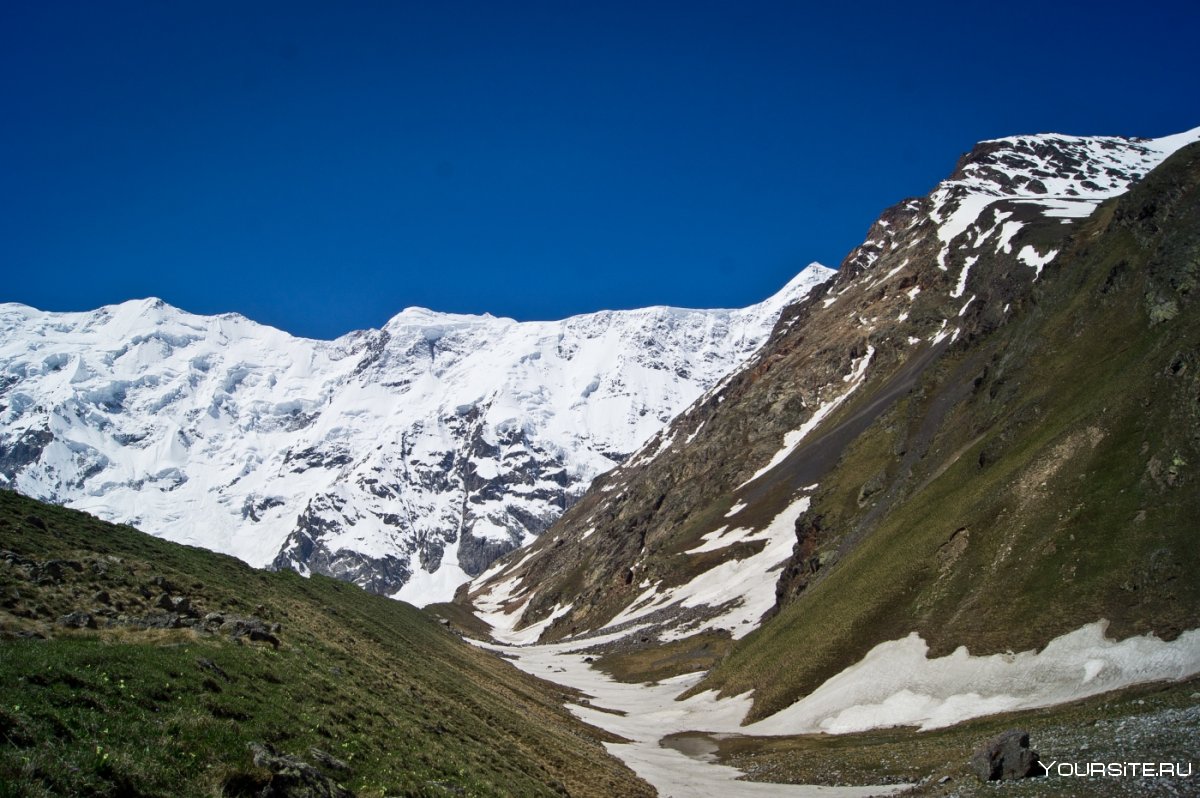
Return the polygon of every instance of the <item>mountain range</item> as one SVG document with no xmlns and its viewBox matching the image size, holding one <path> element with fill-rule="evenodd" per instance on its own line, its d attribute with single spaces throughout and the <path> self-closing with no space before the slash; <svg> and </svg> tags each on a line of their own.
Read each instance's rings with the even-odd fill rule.
<svg viewBox="0 0 1200 798">
<path fill-rule="evenodd" d="M 741 310 L 692 310 L 664 307 L 590 314 L 555 322 L 526 322 L 407 308 L 380 329 L 354 332 L 333 341 L 304 340 L 236 315 L 208 317 L 189 314 L 158 300 L 137 300 L 82 313 L 50 313 L 15 304 L 0 305 L 0 484 L 179 541 L 238 556 L 248 563 L 337 576 L 376 592 L 420 603 L 449 599 L 457 587 L 500 555 L 532 540 L 576 500 L 594 477 L 620 462 L 674 415 L 756 350 L 783 310 L 833 273 L 813 263 L 767 301 Z"/>
<path fill-rule="evenodd" d="M 55 698 L 62 685 L 85 692 L 88 725 L 103 711 L 140 731 L 179 689 L 193 721 L 172 720 L 177 735 L 217 738 L 230 769 L 209 777 L 214 793 L 275 794 L 299 767 L 260 740 L 294 749 L 340 741 L 365 757 L 358 767 L 309 747 L 329 783 L 352 772 L 363 794 L 391 794 L 384 781 L 414 793 L 809 795 L 817 783 L 840 795 L 992 795 L 962 764 L 985 738 L 1019 726 L 1037 731 L 1044 762 L 1188 760 L 1200 725 L 1200 550 L 1195 545 L 1200 454 L 1200 128 L 1163 139 L 1026 135 L 978 143 L 929 194 L 888 207 L 836 271 L 810 266 L 773 299 L 739 312 L 647 309 L 535 323 L 407 310 L 383 327 L 328 342 L 303 341 L 237 317 L 195 317 L 150 300 L 74 315 L 1 307 L 0 474 L 19 493 L 67 504 L 282 571 L 269 573 L 0 492 L 0 636 L 19 653 L 0 664 L 20 692 L 16 708 L 0 707 L 4 772 L 44 784 L 180 783 L 187 762 L 163 771 L 124 747 L 119 765 L 55 771 L 55 756 L 88 765 Z M 1032 770 L 1027 735 L 1016 733 L 1027 775 L 1044 775 L 1036 794 L 1191 795 L 1191 776 L 1079 782 Z M 91 645 L 116 645 L 137 688 L 114 687 Z M 431 602 L 421 614 L 326 577 L 326 573 L 382 594 Z M 416 771 L 388 771 L 396 746 L 411 748 Z M 331 673 L 316 697 L 296 685 Z M 39 735 L 63 738 L 31 759 Z M 337 699 L 345 668 L 359 678 Z M 493 738 L 514 758 L 489 755 Z"/>
</svg>

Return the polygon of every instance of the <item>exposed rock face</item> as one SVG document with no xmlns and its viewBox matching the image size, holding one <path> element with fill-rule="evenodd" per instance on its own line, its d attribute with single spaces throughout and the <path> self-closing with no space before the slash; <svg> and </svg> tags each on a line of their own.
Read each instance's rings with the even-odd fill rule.
<svg viewBox="0 0 1200 798">
<path fill-rule="evenodd" d="M 833 273 L 815 264 L 766 302 L 743 310 L 651 309 L 590 314 L 555 322 L 530 322 L 406 309 L 381 329 L 355 332 L 333 341 L 302 340 L 234 315 L 207 317 L 188 314 L 157 300 L 134 301 L 85 313 L 45 313 L 16 304 L 0 305 L 0 484 L 41 499 L 67 504 L 177 540 L 236 555 L 252 564 L 334 575 L 380 593 L 422 602 L 449 598 L 458 584 L 548 528 L 597 475 L 620 463 L 663 424 L 757 349 L 784 308 Z"/>
<path fill-rule="evenodd" d="M 1019 730 L 1009 730 L 997 736 L 986 743 L 972 755 L 970 766 L 974 774 L 982 781 L 1011 780 L 1043 775 L 1037 752 L 1030 748 L 1029 733 Z"/>
</svg>

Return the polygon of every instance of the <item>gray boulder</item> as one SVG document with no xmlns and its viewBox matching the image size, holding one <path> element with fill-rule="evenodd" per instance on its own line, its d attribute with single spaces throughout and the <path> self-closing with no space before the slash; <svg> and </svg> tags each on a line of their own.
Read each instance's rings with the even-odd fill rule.
<svg viewBox="0 0 1200 798">
<path fill-rule="evenodd" d="M 1021 730 L 1008 730 L 988 741 L 972 755 L 970 762 L 971 769 L 981 781 L 1017 779 L 1041 775 L 1038 765 L 1039 759 L 1037 751 L 1030 749 L 1029 733 Z"/>
</svg>

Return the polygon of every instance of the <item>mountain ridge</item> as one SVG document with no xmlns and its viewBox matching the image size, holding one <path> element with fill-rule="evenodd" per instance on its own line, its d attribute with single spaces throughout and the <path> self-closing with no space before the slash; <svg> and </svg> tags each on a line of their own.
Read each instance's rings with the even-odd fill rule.
<svg viewBox="0 0 1200 798">
<path fill-rule="evenodd" d="M 629 635 L 623 643 L 609 643 L 600 662 L 609 671 L 648 679 L 649 663 L 675 662 L 676 673 L 716 668 L 687 695 L 718 689 L 723 697 L 754 693 L 752 720 L 762 720 L 842 672 L 880 644 L 919 629 L 931 640 L 931 656 L 969 644 L 972 652 L 1034 648 L 1110 613 L 1120 635 L 1157 631 L 1172 639 L 1182 629 L 1197 626 L 1193 596 L 1181 586 L 1163 589 L 1156 581 L 1188 570 L 1179 544 L 1186 521 L 1197 513 L 1178 492 L 1155 500 L 1174 543 L 1156 544 L 1143 533 L 1127 554 L 1147 573 L 1134 581 L 1118 567 L 1119 558 L 1090 565 L 1059 561 L 1068 556 L 1117 558 L 1123 542 L 1090 508 L 1100 505 L 1077 485 L 1062 494 L 1075 496 L 1079 506 L 1058 506 L 1029 479 L 1047 469 L 1045 480 L 1066 462 L 1087 462 L 1127 433 L 1102 432 L 1070 415 L 1101 396 L 1125 406 L 1147 381 L 1157 379 L 1131 363 L 1088 349 L 1088 364 L 1126 362 L 1106 383 L 1082 365 L 1035 357 L 1042 334 L 1047 352 L 1075 349 L 1088 324 L 1125 331 L 1146 357 L 1158 357 L 1190 336 L 1184 305 L 1194 282 L 1188 215 L 1195 192 L 1188 193 L 1200 129 L 1154 142 L 1110 139 L 1086 142 L 1084 150 L 1104 154 L 1095 163 L 1079 162 L 1076 140 L 1061 160 L 1043 151 L 1032 166 L 1023 156 L 1001 180 L 963 190 L 970 165 L 1001 151 L 986 146 L 926 198 L 906 200 L 885 211 L 832 280 L 786 311 L 771 339 L 745 369 L 726 379 L 682 414 L 636 456 L 598 480 L 547 535 L 460 590 L 458 602 L 492 625 L 499 639 L 584 644 L 591 635 Z M 1030 585 L 1013 606 L 1031 614 L 1048 574 L 1027 572 L 1029 561 L 998 544 L 1004 496 L 1027 495 L 1019 517 L 1044 520 L 1056 536 L 1061 594 L 1081 596 L 1074 610 L 1054 609 L 1055 621 L 1021 627 L 1010 609 L 997 609 L 1003 585 L 987 579 L 988 591 L 971 589 L 970 567 L 1004 574 L 1008 584 Z M 1129 496 L 1150 497 L 1191 462 L 1195 442 L 1150 458 L 1157 477 L 1117 485 Z M 1014 481 L 987 500 L 1002 503 L 956 521 L 951 514 L 976 483 L 962 481 L 969 462 L 989 471 L 977 484 L 992 491 L 1001 474 Z M 1101 540 L 1087 554 L 1064 531 L 1062 517 L 1086 520 Z M 1123 579 L 1146 605 L 1120 612 Z M 1012 137 L 1017 152 L 1062 137 Z M 1064 184 L 1059 193 L 1024 191 L 1033 179 Z M 974 602 L 977 612 L 953 614 L 952 595 Z M 1108 172 L 1112 150 L 1128 167 L 1120 176 Z M 1069 173 L 1039 176 L 1046 162 L 1062 163 Z M 1183 414 L 1175 425 L 1185 437 L 1196 421 Z M 1187 357 L 1166 372 L 1192 374 Z M 1121 185 L 1091 181 L 1092 167 Z M 922 527 L 921 513 L 949 526 Z M 1086 300 L 1072 295 L 1069 287 L 1088 285 Z M 1035 389 L 1039 402 L 1026 401 L 1022 388 Z M 1040 379 L 1030 363 L 1049 363 Z M 1140 294 L 1143 273 L 1157 274 Z"/>
<path fill-rule="evenodd" d="M 460 582 L 547 527 L 595 475 L 613 466 L 684 405 L 754 350 L 782 308 L 832 273 L 815 263 L 764 302 L 742 310 L 695 310 L 664 307 L 585 314 L 554 322 L 534 322 L 406 308 L 378 330 L 354 331 L 331 341 L 302 339 L 236 314 L 198 317 L 151 297 L 78 313 L 47 313 L 12 303 L 0 306 L 0 478 L 32 496 L 66 503 L 179 540 L 238 555 L 249 563 L 332 574 L 383 593 L 423 603 L 449 597 Z"/>
</svg>

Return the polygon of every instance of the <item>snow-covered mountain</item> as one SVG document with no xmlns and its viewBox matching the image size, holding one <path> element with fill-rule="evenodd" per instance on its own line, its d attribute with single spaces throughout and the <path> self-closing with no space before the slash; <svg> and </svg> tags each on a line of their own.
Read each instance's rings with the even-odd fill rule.
<svg viewBox="0 0 1200 798">
<path fill-rule="evenodd" d="M 663 307 L 583 315 L 551 323 L 406 309 L 378 330 L 354 332 L 333 341 L 303 340 L 237 315 L 197 316 L 150 298 L 79 313 L 50 313 L 17 304 L 0 304 L 0 484 L 176 540 L 235 555 L 252 564 L 331 574 L 379 592 L 422 603 L 448 599 L 460 583 L 547 528 L 597 476 L 617 464 L 761 345 L 784 309 L 835 273 L 814 263 L 770 299 L 742 310 L 691 310 Z"/>
</svg>

